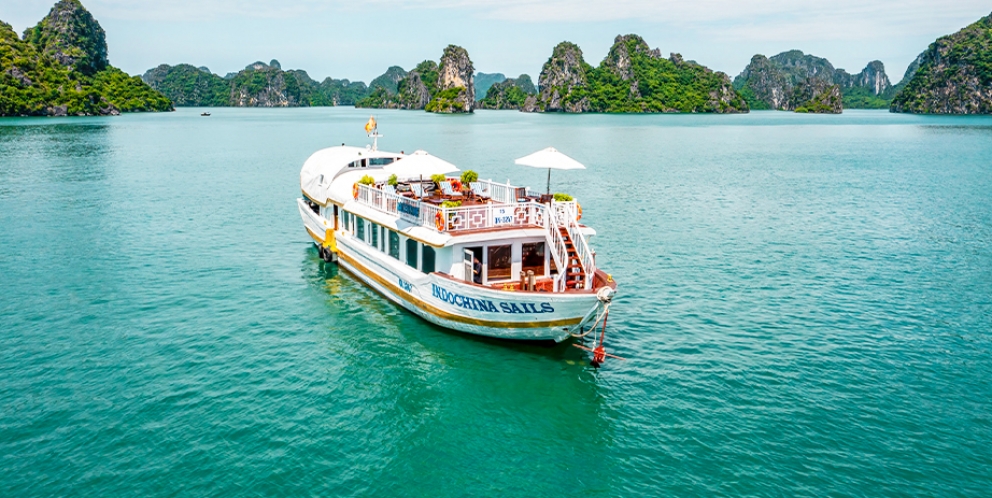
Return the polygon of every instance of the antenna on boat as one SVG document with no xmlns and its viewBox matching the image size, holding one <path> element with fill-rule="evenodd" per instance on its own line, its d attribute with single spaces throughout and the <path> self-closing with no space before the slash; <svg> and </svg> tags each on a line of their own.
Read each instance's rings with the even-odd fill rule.
<svg viewBox="0 0 992 498">
<path fill-rule="evenodd" d="M 377 139 L 383 136 L 378 133 L 377 127 L 377 123 L 374 116 L 370 116 L 369 120 L 365 126 L 365 130 L 369 137 L 373 139 L 373 143 L 371 147 L 372 152 L 377 150 Z"/>
</svg>

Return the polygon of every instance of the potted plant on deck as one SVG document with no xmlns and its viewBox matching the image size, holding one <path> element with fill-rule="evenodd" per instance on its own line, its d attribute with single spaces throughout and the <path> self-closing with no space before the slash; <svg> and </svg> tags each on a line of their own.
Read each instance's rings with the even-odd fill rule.
<svg viewBox="0 0 992 498">
<path fill-rule="evenodd" d="M 435 186 L 434 192 L 434 196 L 440 196 L 441 190 L 441 183 L 447 181 L 445 174 L 436 174 L 431 176 L 431 179 Z"/>
<path fill-rule="evenodd" d="M 461 173 L 461 183 L 463 191 L 471 191 L 470 183 L 478 181 L 478 175 L 475 171 L 471 170 L 467 170 Z"/>
</svg>

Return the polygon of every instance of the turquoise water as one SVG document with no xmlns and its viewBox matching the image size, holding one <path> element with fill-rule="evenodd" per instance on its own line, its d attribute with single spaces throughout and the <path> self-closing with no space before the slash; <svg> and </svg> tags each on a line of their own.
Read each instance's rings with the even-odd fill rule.
<svg viewBox="0 0 992 498">
<path fill-rule="evenodd" d="M 446 332 L 402 311 L 316 256 L 295 205 L 301 164 L 315 149 L 339 143 L 364 144 L 365 111 L 344 109 L 214 109 L 209 119 L 190 108 L 167 114 L 97 118 L 0 119 L 0 496 L 559 496 L 988 496 L 992 477 L 992 119 L 919 117 L 866 111 L 824 117 L 762 111 L 742 116 L 549 116 L 491 111 L 463 117 L 386 110 L 379 113 L 384 150 L 424 149 L 489 178 L 543 185 L 545 172 L 512 166 L 512 159 L 551 144 L 589 165 L 587 170 L 553 173 L 554 190 L 575 194 L 599 235 L 592 240 L 600 264 L 621 283 L 606 335 L 609 351 L 628 358 L 594 370 L 579 349 L 502 343 Z"/>
</svg>

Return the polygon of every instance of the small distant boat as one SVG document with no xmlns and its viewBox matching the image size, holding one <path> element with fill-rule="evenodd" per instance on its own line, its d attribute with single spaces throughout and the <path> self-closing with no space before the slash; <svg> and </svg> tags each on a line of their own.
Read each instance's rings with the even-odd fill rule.
<svg viewBox="0 0 992 498">
<path fill-rule="evenodd" d="M 209 112 L 203 112 L 202 111 L 201 116 L 207 117 L 211 116 L 211 113 Z"/>
<path fill-rule="evenodd" d="M 373 289 L 425 320 L 453 330 L 505 339 L 558 341 L 588 335 L 601 321 L 605 330 L 605 315 L 617 285 L 611 276 L 599 269 L 587 241 L 596 231 L 580 222 L 581 209 L 575 201 L 557 201 L 550 195 L 532 196 L 527 188 L 481 180 L 470 183 L 471 191 L 462 189 L 458 177 L 447 177 L 438 185 L 444 193 L 432 192 L 433 183 L 421 180 L 432 174 L 459 171 L 454 165 L 421 151 L 410 154 L 383 152 L 374 144 L 366 147 L 332 147 L 317 151 L 305 163 L 301 172 L 302 194 L 297 203 L 305 226 L 325 261 L 335 261 Z M 553 169 L 570 169 L 583 167 L 553 149 L 519 159 L 518 164 Z M 601 332 L 593 335 L 597 364 L 605 358 Z M 379 138 L 373 119 L 366 127 L 372 138 Z M 560 162 L 569 161 L 575 164 L 561 165 L 544 156 Z"/>
</svg>

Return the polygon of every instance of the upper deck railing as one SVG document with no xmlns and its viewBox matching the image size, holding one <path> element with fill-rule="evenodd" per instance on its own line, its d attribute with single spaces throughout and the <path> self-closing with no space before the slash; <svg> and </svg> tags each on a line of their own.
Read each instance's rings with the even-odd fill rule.
<svg viewBox="0 0 992 498">
<path fill-rule="evenodd" d="M 518 202 L 518 194 L 523 192 L 522 188 L 482 181 L 491 200 L 490 202 L 456 207 L 442 207 L 438 204 L 384 191 L 373 186 L 359 185 L 356 200 L 361 204 L 382 212 L 396 216 L 409 223 L 442 232 L 454 232 L 490 229 L 507 229 L 529 227 L 546 227 L 545 218 L 549 215 L 548 206 L 537 202 L 529 201 Z M 555 202 L 556 211 L 574 213 L 574 209 L 562 209 L 566 203 L 574 206 L 574 202 L 563 203 Z"/>
</svg>

